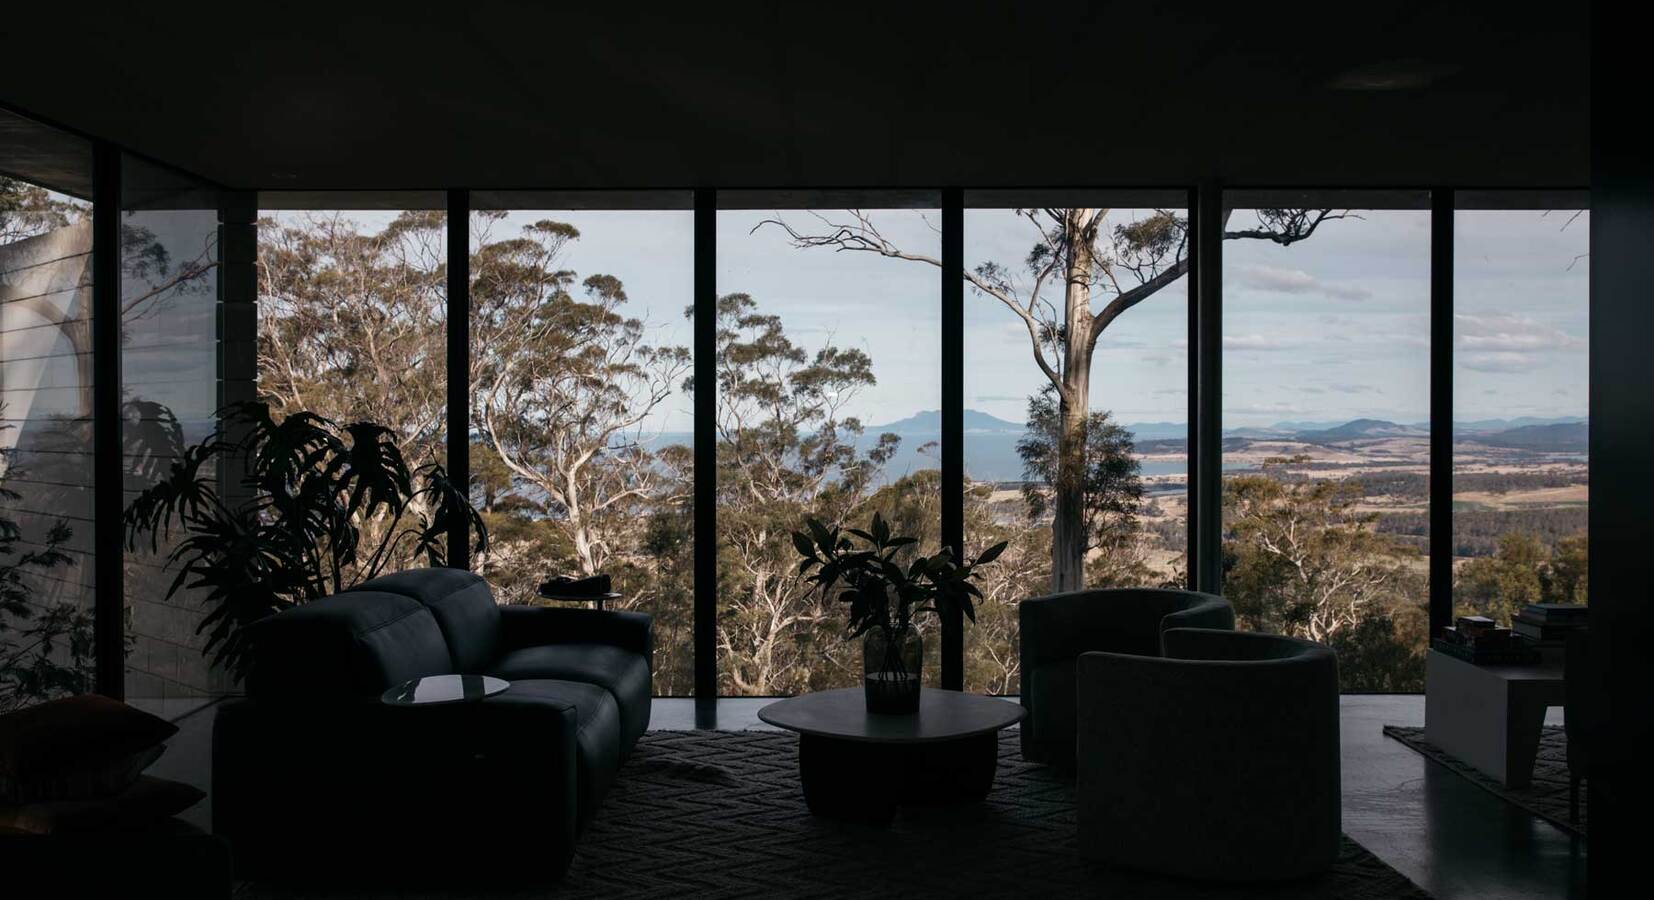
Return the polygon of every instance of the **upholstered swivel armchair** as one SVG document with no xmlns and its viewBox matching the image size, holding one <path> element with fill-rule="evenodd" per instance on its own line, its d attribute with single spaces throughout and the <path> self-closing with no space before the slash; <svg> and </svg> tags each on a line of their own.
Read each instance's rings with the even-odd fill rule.
<svg viewBox="0 0 1654 900">
<path fill-rule="evenodd" d="M 1019 605 L 1021 700 L 1026 712 L 1021 728 L 1022 753 L 1026 761 L 1072 768 L 1075 750 L 1075 660 L 1085 651 L 1107 651 L 1158 657 L 1163 629 L 1177 627 L 1233 629 L 1234 611 L 1224 599 L 1210 594 L 1168 589 L 1107 589 L 1064 593 L 1025 600 Z"/>
<path fill-rule="evenodd" d="M 1298 639 L 1256 633 L 1178 628 L 1163 633 L 1164 657 L 1098 652 L 1081 654 L 1078 663 L 1078 754 L 1077 785 L 1080 843 L 1083 854 L 1109 864 L 1189 877 L 1229 881 L 1282 880 L 1321 872 L 1333 865 L 1340 847 L 1339 687 L 1335 654 L 1326 646 Z"/>
</svg>

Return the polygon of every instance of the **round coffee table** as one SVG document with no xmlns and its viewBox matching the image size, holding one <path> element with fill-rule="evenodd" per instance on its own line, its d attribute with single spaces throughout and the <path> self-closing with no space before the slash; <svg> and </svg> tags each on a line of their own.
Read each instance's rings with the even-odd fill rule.
<svg viewBox="0 0 1654 900">
<path fill-rule="evenodd" d="M 799 767 L 805 798 L 812 814 L 868 822 L 890 822 L 898 805 L 944 803 L 983 799 L 991 790 L 998 762 L 998 732 L 1020 721 L 1024 709 L 1016 702 L 946 690 L 922 689 L 919 712 L 909 715 L 870 714 L 866 711 L 863 687 L 806 694 L 771 704 L 758 711 L 762 722 L 800 734 Z"/>
<path fill-rule="evenodd" d="M 474 702 L 504 691 L 510 687 L 509 681 L 489 676 L 451 674 L 425 677 L 404 682 L 385 691 L 381 697 L 381 702 L 395 706 L 422 706 Z"/>
</svg>

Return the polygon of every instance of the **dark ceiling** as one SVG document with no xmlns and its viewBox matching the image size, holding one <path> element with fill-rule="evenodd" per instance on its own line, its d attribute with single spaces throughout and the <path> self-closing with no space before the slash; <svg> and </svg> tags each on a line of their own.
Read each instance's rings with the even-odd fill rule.
<svg viewBox="0 0 1654 900">
<path fill-rule="evenodd" d="M 257 18 L 243 24 L 227 19 L 226 6 L 33 4 L 7 14 L 2 102 L 235 187 L 269 189 L 487 187 L 496 188 L 1170 185 L 1210 176 L 1251 185 L 1583 185 L 1588 181 L 1589 4 L 1550 5 L 1537 15 L 1512 4 L 1369 2 L 1353 13 L 1332 2 L 1210 5 L 1033 2 L 974 5 L 772 3 L 538 4 L 471 1 L 416 13 L 408 3 L 374 12 L 340 2 L 257 4 Z"/>
</svg>

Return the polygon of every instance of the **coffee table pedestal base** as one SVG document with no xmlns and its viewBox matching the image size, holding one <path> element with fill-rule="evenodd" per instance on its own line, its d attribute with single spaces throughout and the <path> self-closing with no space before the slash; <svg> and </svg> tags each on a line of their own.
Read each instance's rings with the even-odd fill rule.
<svg viewBox="0 0 1654 900">
<path fill-rule="evenodd" d="M 871 742 L 801 734 L 799 749 L 800 774 L 805 798 L 811 813 L 821 816 L 870 823 L 889 823 L 899 805 L 928 805 L 982 800 L 992 788 L 998 761 L 998 733 L 987 733 L 946 740 L 904 744 Z"/>
</svg>

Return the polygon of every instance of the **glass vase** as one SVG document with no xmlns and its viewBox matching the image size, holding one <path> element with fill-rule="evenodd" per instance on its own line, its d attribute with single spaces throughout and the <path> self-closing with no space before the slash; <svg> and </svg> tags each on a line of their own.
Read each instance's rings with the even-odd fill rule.
<svg viewBox="0 0 1654 900">
<path fill-rule="evenodd" d="M 864 636 L 864 683 L 866 707 L 869 713 L 884 714 L 914 714 L 919 707 L 923 657 L 922 638 L 916 625 L 911 623 L 904 628 L 872 628 Z"/>
</svg>

